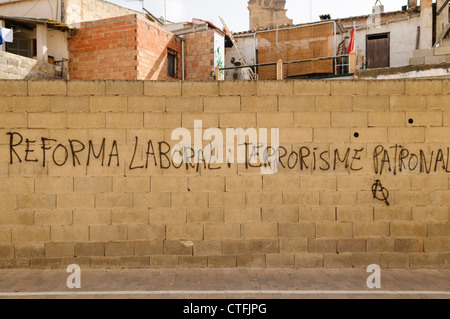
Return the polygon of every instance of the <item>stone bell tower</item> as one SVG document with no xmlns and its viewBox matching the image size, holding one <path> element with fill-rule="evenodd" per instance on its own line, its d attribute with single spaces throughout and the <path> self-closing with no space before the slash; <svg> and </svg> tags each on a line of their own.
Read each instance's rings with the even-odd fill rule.
<svg viewBox="0 0 450 319">
<path fill-rule="evenodd" d="M 248 8 L 250 13 L 250 29 L 252 30 L 260 28 L 266 28 L 279 26 L 284 25 L 291 25 L 294 20 L 287 18 L 286 14 L 287 10 L 285 8 L 286 0 L 249 0 L 248 4 Z"/>
</svg>

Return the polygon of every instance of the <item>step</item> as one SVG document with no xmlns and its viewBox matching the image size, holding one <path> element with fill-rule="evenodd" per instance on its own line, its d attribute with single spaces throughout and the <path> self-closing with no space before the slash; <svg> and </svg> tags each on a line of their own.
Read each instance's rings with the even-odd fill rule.
<svg viewBox="0 0 450 319">
<path fill-rule="evenodd" d="M 433 49 L 421 49 L 417 50 L 414 50 L 413 53 L 413 58 L 418 58 L 422 57 L 433 56 L 434 54 L 434 53 Z"/>
<path fill-rule="evenodd" d="M 425 57 L 425 64 L 436 64 L 447 63 L 447 58 L 444 54 L 444 56 L 439 56 Z"/>
<path fill-rule="evenodd" d="M 425 57 L 412 57 L 414 58 L 410 58 L 409 63 L 409 65 L 424 65 L 425 63 Z"/>
<path fill-rule="evenodd" d="M 434 54 L 437 56 L 447 55 L 450 54 L 450 45 L 448 46 L 442 46 L 441 44 L 441 46 L 434 49 Z"/>
</svg>

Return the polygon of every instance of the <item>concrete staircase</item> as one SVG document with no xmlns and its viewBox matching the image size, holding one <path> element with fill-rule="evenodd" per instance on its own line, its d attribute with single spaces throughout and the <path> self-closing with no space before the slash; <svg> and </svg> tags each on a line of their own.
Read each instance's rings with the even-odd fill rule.
<svg viewBox="0 0 450 319">
<path fill-rule="evenodd" d="M 413 58 L 410 59 L 409 64 L 412 65 L 424 65 L 433 64 L 450 63 L 450 38 L 442 39 L 441 44 L 439 47 L 428 49 L 415 50 L 413 53 Z"/>
</svg>

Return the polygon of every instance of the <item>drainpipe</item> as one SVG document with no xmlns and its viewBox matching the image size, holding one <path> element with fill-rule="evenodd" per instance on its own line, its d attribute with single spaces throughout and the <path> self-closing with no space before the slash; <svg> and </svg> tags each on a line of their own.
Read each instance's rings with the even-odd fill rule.
<svg viewBox="0 0 450 319">
<path fill-rule="evenodd" d="M 185 78 L 185 41 L 184 37 L 181 37 L 182 51 L 182 79 L 184 82 Z"/>
</svg>

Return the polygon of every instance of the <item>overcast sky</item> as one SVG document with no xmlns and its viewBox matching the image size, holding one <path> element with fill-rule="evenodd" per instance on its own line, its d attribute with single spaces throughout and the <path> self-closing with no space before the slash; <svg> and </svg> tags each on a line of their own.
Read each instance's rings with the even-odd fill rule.
<svg viewBox="0 0 450 319">
<path fill-rule="evenodd" d="M 190 21 L 194 18 L 198 18 L 210 21 L 219 27 L 222 27 L 219 17 L 220 16 L 224 19 L 230 30 L 234 32 L 245 31 L 249 29 L 249 16 L 247 6 L 249 0 L 225 0 L 221 1 L 215 0 L 144 0 L 145 8 L 156 16 L 161 17 L 165 16 L 164 3 L 166 3 L 166 9 L 167 19 L 174 22 Z M 324 14 L 331 14 L 331 18 L 341 18 L 362 15 L 371 14 L 372 7 L 377 0 L 287 0 L 286 4 L 287 14 L 288 18 L 293 19 L 294 24 L 302 23 L 319 20 L 319 15 Z M 407 0 L 380 0 L 385 7 L 385 11 L 394 11 L 401 10 L 402 6 L 407 4 Z M 108 0 L 109 1 L 141 12 L 142 7 L 140 0 Z"/>
</svg>

